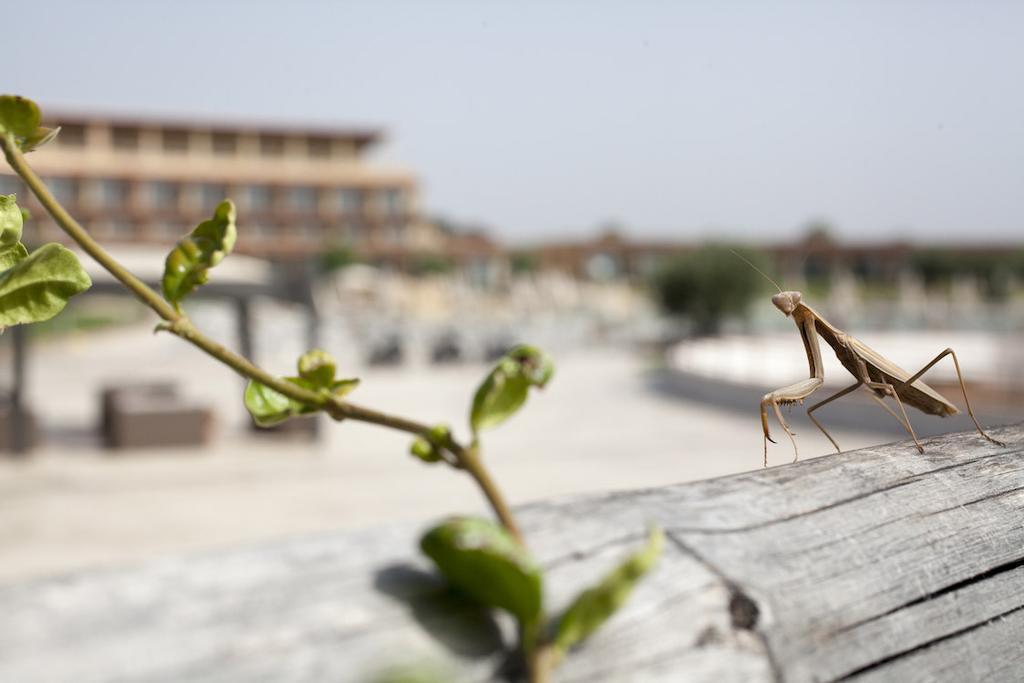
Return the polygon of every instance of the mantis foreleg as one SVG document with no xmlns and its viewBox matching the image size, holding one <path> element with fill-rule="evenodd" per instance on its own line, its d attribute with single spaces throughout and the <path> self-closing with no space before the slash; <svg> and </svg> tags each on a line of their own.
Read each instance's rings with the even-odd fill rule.
<svg viewBox="0 0 1024 683">
<path fill-rule="evenodd" d="M 798 451 L 793 432 L 786 423 L 781 413 L 780 404 L 801 402 L 823 384 L 824 373 L 813 317 L 807 316 L 796 320 L 807 355 L 811 377 L 805 380 L 773 391 L 763 397 L 760 406 L 761 418 L 764 436 L 764 466 L 767 467 L 767 442 L 772 440 L 769 433 L 767 406 L 771 405 L 780 425 L 791 439 L 794 450 L 794 463 L 798 458 Z"/>
<path fill-rule="evenodd" d="M 824 383 L 822 377 L 812 377 L 794 384 L 771 392 L 763 397 L 760 405 L 765 444 L 765 466 L 767 466 L 767 441 L 772 441 L 769 431 L 767 415 L 767 407 L 771 406 L 779 423 L 791 440 L 794 450 L 794 462 L 799 457 L 793 432 L 783 418 L 780 408 L 780 404 L 801 402 L 814 391 Z"/>
</svg>

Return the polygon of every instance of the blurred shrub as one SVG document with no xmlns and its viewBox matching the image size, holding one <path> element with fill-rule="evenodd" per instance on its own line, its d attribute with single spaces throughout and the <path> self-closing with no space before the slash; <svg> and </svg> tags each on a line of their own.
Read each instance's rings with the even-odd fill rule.
<svg viewBox="0 0 1024 683">
<path fill-rule="evenodd" d="M 418 254 L 412 258 L 410 266 L 410 273 L 416 276 L 422 276 L 443 274 L 452 271 L 452 265 L 451 261 L 443 256 L 432 254 Z"/>
<path fill-rule="evenodd" d="M 346 245 L 333 245 L 321 253 L 319 257 L 319 268 L 322 273 L 332 273 L 358 261 L 357 257 L 352 249 Z"/>
<path fill-rule="evenodd" d="M 537 271 L 539 265 L 537 257 L 531 253 L 523 251 L 517 251 L 510 254 L 510 266 L 513 273 L 518 274 L 529 274 Z"/>
<path fill-rule="evenodd" d="M 1003 299 L 1009 294 L 1013 278 L 1024 278 L 1024 251 L 1020 250 L 986 254 L 966 254 L 946 249 L 933 249 L 916 252 L 912 259 L 912 267 L 929 288 L 946 286 L 954 279 L 960 277 L 971 277 L 976 278 L 984 293 L 988 298 Z"/>
<path fill-rule="evenodd" d="M 764 280 L 758 273 L 728 248 L 720 245 L 706 245 L 694 251 L 667 258 L 655 271 L 651 282 L 656 299 L 664 311 L 670 314 L 687 316 L 692 320 L 698 332 L 708 334 L 717 332 L 722 318 L 727 315 L 744 313 L 753 297 L 761 290 Z M 764 271 L 763 261 L 754 253 L 736 250 Z"/>
</svg>

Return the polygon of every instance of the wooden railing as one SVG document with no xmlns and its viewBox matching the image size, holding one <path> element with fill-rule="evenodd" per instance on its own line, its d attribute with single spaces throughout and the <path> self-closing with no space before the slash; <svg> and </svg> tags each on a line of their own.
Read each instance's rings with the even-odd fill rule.
<svg viewBox="0 0 1024 683">
<path fill-rule="evenodd" d="M 562 605 L 641 540 L 647 523 L 660 523 L 670 538 L 660 564 L 613 619 L 559 668 L 555 681 L 958 681 L 1020 681 L 1024 675 L 1024 425 L 992 430 L 1010 445 L 1003 449 L 966 432 L 927 440 L 924 456 L 907 443 L 887 445 L 719 479 L 647 490 L 563 499 L 524 507 L 519 513 L 532 549 L 548 569 L 548 604 Z M 223 551 L 156 560 L 137 566 L 0 586 L 0 681 L 369 681 L 388 664 L 431 662 L 447 670 L 450 681 L 514 679 L 517 663 L 508 653 L 515 639 L 511 623 L 465 603 L 448 592 L 415 552 L 418 527 L 403 526 L 371 531 L 333 533 Z"/>
</svg>

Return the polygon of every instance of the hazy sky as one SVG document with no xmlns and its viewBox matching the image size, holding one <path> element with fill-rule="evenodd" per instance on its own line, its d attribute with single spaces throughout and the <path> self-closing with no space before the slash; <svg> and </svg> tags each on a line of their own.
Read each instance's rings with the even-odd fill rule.
<svg viewBox="0 0 1024 683">
<path fill-rule="evenodd" d="M 810 219 L 825 218 L 847 239 L 904 236 L 919 240 L 1024 240 L 1024 3 L 980 2 L 509 2 L 108 2 L 75 0 L 33 7 L 21 27 L 6 26 L 3 47 L 6 89 L 55 105 L 97 108 L 107 111 L 190 114 L 383 126 L 391 140 L 378 156 L 413 166 L 422 180 L 424 205 L 430 212 L 485 224 L 510 243 L 563 234 L 586 235 L 599 223 L 615 219 L 637 235 L 687 237 L 715 234 L 775 241 L 799 234 Z M 25 3 L 8 3 L 7 15 L 23 16 Z"/>
</svg>

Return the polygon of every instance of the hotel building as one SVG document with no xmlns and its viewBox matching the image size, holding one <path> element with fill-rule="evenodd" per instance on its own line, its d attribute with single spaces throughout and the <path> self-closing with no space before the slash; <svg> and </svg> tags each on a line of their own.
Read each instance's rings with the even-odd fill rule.
<svg viewBox="0 0 1024 683">
<path fill-rule="evenodd" d="M 446 236 L 418 214 L 416 177 L 408 170 L 371 163 L 366 156 L 382 139 L 379 131 L 330 128 L 144 119 L 94 115 L 58 114 L 45 123 L 62 127 L 57 139 L 28 158 L 59 200 L 96 237 L 106 243 L 170 245 L 206 217 L 223 198 L 232 198 L 238 207 L 238 252 L 278 260 L 309 257 L 330 247 L 346 245 L 367 262 L 401 266 L 417 255 L 446 252 Z M 62 233 L 6 166 L 0 172 L 0 194 L 18 193 L 19 202 L 31 210 L 33 219 L 26 227 L 26 239 L 36 242 L 62 239 Z"/>
</svg>

